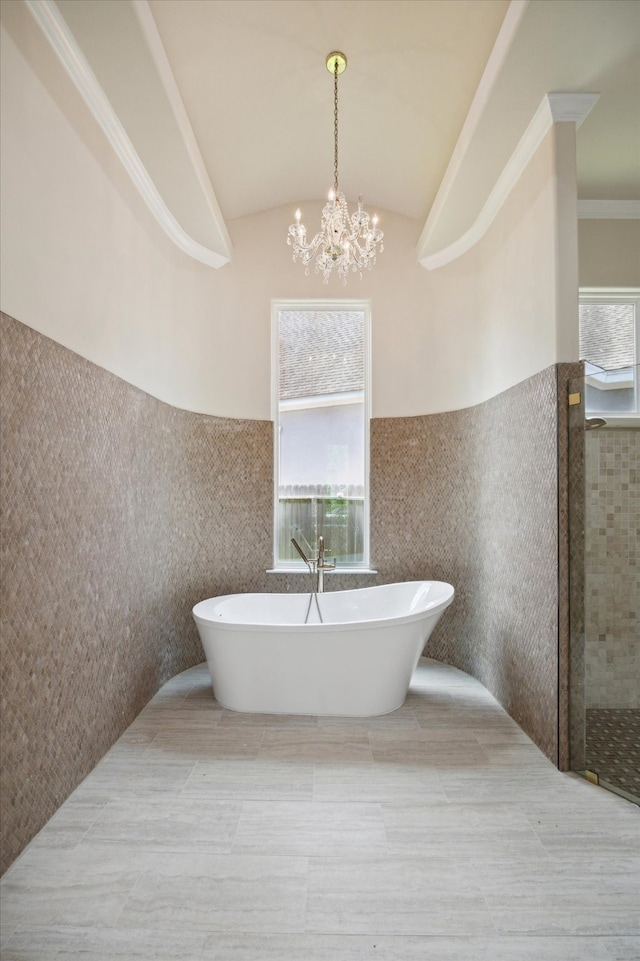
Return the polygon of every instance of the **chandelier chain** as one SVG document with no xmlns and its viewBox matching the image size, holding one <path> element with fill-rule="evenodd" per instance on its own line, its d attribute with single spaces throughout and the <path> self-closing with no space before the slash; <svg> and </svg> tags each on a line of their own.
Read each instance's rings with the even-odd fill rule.
<svg viewBox="0 0 640 961">
<path fill-rule="evenodd" d="M 334 64 L 334 189 L 337 196 L 338 193 L 338 61 L 336 57 Z"/>
</svg>

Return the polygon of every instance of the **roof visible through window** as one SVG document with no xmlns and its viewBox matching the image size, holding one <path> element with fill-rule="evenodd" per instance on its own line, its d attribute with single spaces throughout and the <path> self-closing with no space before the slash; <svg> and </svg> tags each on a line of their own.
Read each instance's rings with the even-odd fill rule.
<svg viewBox="0 0 640 961">
<path fill-rule="evenodd" d="M 279 315 L 279 400 L 285 400 L 364 390 L 364 312 L 360 310 L 339 311 L 323 310 L 281 311 Z"/>
<path fill-rule="evenodd" d="M 635 305 L 631 303 L 603 303 L 584 303 L 580 305 L 580 357 L 606 370 L 615 370 L 633 366 L 635 362 Z"/>
</svg>

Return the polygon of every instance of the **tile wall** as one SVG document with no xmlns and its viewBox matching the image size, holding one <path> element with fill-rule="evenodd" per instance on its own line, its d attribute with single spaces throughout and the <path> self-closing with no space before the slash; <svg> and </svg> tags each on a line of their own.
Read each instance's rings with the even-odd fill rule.
<svg viewBox="0 0 640 961">
<path fill-rule="evenodd" d="M 552 761 L 558 762 L 558 520 L 557 395 L 556 368 L 550 368 L 482 405 L 460 411 L 414 418 L 376 420 L 372 426 L 372 541 L 377 566 L 391 579 L 422 577 L 448 580 L 456 587 L 456 599 L 429 642 L 429 655 L 458 667 L 479 678 Z"/>
<path fill-rule="evenodd" d="M 585 686 L 587 708 L 640 709 L 640 429 L 600 429 L 586 432 L 586 536 L 585 595 L 586 629 Z"/>
<path fill-rule="evenodd" d="M 189 611 L 203 597 L 237 591 L 305 590 L 304 577 L 265 574 L 271 563 L 272 491 L 272 423 L 215 418 L 172 409 L 5 315 L 2 319 L 2 373 L 3 649 L 1 676 L 4 702 L 3 869 L 8 866 L 167 678 L 204 658 Z M 558 483 L 557 428 L 558 368 L 552 367 L 484 404 L 466 410 L 420 417 L 373 420 L 371 427 L 371 545 L 377 575 L 329 575 L 326 588 L 333 590 L 413 578 L 446 579 L 456 586 L 456 598 L 429 641 L 428 655 L 462 668 L 481 680 L 549 757 L 558 762 Z"/>
<path fill-rule="evenodd" d="M 203 658 L 190 613 L 193 603 L 210 593 L 261 587 L 270 549 L 271 475 L 271 424 L 204 417 L 172 409 L 5 315 L 1 330 L 2 362 L 2 638 L 1 681 L 3 698 L 2 817 L 2 870 L 8 866 L 167 679 Z"/>
</svg>

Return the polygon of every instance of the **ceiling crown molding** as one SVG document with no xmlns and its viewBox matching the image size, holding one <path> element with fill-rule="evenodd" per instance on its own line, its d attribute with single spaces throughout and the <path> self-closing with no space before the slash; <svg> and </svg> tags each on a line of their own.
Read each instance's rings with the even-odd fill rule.
<svg viewBox="0 0 640 961">
<path fill-rule="evenodd" d="M 418 242 L 419 260 L 427 245 L 432 228 L 441 216 L 450 196 L 454 192 L 456 179 L 475 136 L 486 108 L 526 11 L 528 0 L 511 0 L 494 46 L 480 81 L 453 152 L 433 202 L 420 238 Z"/>
<path fill-rule="evenodd" d="M 170 238 L 185 254 L 208 266 L 219 268 L 229 262 L 229 257 L 220 254 L 199 243 L 186 232 L 169 209 L 156 187 L 70 30 L 53 0 L 25 0 L 26 5 L 96 120 L 155 219 Z"/>
<path fill-rule="evenodd" d="M 552 93 L 547 94 L 543 100 L 542 107 L 547 102 L 552 123 L 563 122 L 575 122 L 577 129 L 587 116 L 599 98 L 599 93 Z"/>
<path fill-rule="evenodd" d="M 545 96 L 497 181 L 473 225 L 453 243 L 438 251 L 420 258 L 420 264 L 431 271 L 455 260 L 474 246 L 486 233 L 552 125 L 559 122 L 573 122 L 580 125 L 599 98 L 598 93 L 550 93 Z"/>
<path fill-rule="evenodd" d="M 640 219 L 640 200 L 578 200 L 578 219 Z"/>
<path fill-rule="evenodd" d="M 201 190 L 207 208 L 220 236 L 219 242 L 224 249 L 221 254 L 227 263 L 231 257 L 232 245 L 223 215 L 214 192 L 197 142 L 157 27 L 147 0 L 131 0 L 132 6 L 137 18 L 166 96 L 177 124 L 194 173 Z"/>
</svg>

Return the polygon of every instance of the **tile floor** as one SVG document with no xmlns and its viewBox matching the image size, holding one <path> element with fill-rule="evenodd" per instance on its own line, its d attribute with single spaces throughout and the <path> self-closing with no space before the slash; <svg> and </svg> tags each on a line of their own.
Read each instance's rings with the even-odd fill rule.
<svg viewBox="0 0 640 961">
<path fill-rule="evenodd" d="M 626 961 L 640 958 L 640 807 L 553 767 L 479 683 L 457 670 L 422 659 L 403 707 L 389 716 L 365 719 L 241 715 L 226 711 L 215 702 L 204 665 L 169 681 L 2 879 L 2 961 L 285 961 Z"/>
</svg>

